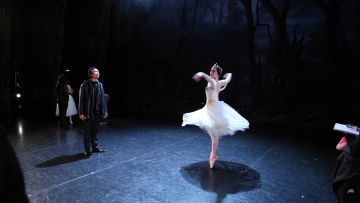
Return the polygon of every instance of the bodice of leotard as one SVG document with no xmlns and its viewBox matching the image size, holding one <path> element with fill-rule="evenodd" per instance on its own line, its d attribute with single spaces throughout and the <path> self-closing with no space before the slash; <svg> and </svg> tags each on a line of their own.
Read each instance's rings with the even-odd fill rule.
<svg viewBox="0 0 360 203">
<path fill-rule="evenodd" d="M 207 98 L 206 102 L 209 103 L 219 101 L 219 98 L 220 86 L 219 82 L 215 81 L 214 81 L 213 85 L 210 83 L 207 84 L 209 85 L 205 88 L 206 98 Z"/>
</svg>

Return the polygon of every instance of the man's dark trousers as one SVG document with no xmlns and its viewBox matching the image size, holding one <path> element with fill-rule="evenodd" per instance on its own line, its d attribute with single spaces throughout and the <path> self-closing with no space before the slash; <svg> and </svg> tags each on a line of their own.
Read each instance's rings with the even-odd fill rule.
<svg viewBox="0 0 360 203">
<path fill-rule="evenodd" d="M 95 118 L 87 118 L 85 121 L 85 127 L 84 142 L 84 146 L 85 152 L 90 153 L 90 145 L 92 148 L 92 150 L 94 150 L 98 148 L 98 144 L 97 135 L 100 119 L 100 115 L 97 115 L 93 117 Z"/>
</svg>

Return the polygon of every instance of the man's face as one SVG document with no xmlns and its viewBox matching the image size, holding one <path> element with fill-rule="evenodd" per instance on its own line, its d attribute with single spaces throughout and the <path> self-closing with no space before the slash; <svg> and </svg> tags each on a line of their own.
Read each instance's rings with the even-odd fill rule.
<svg viewBox="0 0 360 203">
<path fill-rule="evenodd" d="M 91 77 L 93 79 L 98 79 L 100 75 L 99 71 L 97 70 L 99 69 L 93 69 L 91 72 L 90 78 Z"/>
</svg>

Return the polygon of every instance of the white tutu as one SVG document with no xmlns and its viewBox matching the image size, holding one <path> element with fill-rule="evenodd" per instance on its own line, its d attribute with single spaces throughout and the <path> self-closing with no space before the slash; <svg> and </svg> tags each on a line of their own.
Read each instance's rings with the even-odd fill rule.
<svg viewBox="0 0 360 203">
<path fill-rule="evenodd" d="M 244 118 L 237 112 L 227 104 L 222 101 L 215 101 L 205 105 L 203 108 L 193 112 L 183 114 L 183 121 L 182 126 L 189 125 L 195 125 L 206 131 L 211 135 L 220 137 L 226 135 L 233 135 L 237 131 L 243 131 L 249 127 L 249 122 Z"/>
<path fill-rule="evenodd" d="M 72 116 L 78 114 L 78 113 L 73 97 L 70 95 L 69 94 L 69 98 L 68 105 L 66 115 L 67 117 Z M 59 116 L 59 107 L 57 103 L 56 108 L 56 116 Z"/>
</svg>

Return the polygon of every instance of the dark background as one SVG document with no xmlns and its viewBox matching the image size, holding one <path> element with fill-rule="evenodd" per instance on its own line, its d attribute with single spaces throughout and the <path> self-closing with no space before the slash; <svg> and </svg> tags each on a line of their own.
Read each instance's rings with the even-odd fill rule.
<svg viewBox="0 0 360 203">
<path fill-rule="evenodd" d="M 55 104 L 54 87 L 59 74 L 70 68 L 70 83 L 76 90 L 73 98 L 77 101 L 77 91 L 83 80 L 87 79 L 87 69 L 92 66 L 98 67 L 105 90 L 110 95 L 109 112 L 111 117 L 142 117 L 180 120 L 183 113 L 202 107 L 205 101 L 204 82 L 199 84 L 192 81 L 191 76 L 198 71 L 209 72 L 210 67 L 217 62 L 226 72 L 233 72 L 233 80 L 219 96 L 247 118 L 252 125 L 286 126 L 301 129 L 330 129 L 335 122 L 359 124 L 360 119 L 359 98 L 360 82 L 359 77 L 360 67 L 360 19 L 359 14 L 360 2 L 356 0 L 213 0 L 42 0 L 27 1 L 23 0 L 0 0 L 0 83 L 1 103 L 0 107 L 1 123 L 10 127 L 19 116 L 35 119 L 54 119 Z M 19 100 L 15 96 L 17 92 L 23 94 Z"/>
</svg>

